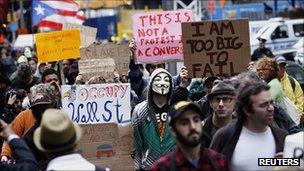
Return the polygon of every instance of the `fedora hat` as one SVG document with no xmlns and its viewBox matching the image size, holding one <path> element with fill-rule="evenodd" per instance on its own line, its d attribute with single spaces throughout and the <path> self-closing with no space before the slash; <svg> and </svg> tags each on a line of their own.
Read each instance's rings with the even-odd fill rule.
<svg viewBox="0 0 304 171">
<path fill-rule="evenodd" d="M 51 152 L 58 152 L 66 150 L 75 146 L 82 136 L 82 129 L 77 124 L 72 122 L 66 113 L 61 110 L 55 109 L 48 109 L 43 114 L 40 126 L 35 130 L 33 140 L 34 138 L 34 143 L 38 149 L 44 152 L 50 153 Z"/>
</svg>

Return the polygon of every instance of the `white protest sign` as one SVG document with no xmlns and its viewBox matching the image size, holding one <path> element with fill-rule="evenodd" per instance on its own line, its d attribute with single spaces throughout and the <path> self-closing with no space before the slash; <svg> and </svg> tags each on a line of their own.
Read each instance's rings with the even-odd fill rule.
<svg viewBox="0 0 304 171">
<path fill-rule="evenodd" d="M 63 28 L 64 29 L 72 29 L 76 28 L 80 29 L 81 37 L 81 46 L 83 47 L 87 47 L 91 44 L 95 42 L 97 32 L 97 28 L 86 26 L 70 23 L 64 23 Z"/>
<path fill-rule="evenodd" d="M 111 123 L 122 123 L 130 121 L 130 113 L 131 109 L 130 102 L 130 84 L 126 83 L 116 83 L 118 84 L 112 83 L 114 84 L 102 84 L 80 85 L 62 85 L 61 89 L 62 101 L 62 106 L 63 110 L 67 112 L 73 122 L 80 124 L 88 124 Z"/>
</svg>

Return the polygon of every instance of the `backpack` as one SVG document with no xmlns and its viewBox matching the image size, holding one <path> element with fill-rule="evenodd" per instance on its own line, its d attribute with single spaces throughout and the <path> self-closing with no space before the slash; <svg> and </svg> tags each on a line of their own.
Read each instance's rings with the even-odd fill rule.
<svg viewBox="0 0 304 171">
<path fill-rule="evenodd" d="M 295 90 L 295 81 L 293 77 L 289 76 L 288 77 L 288 78 L 293 90 L 294 93 Z"/>
</svg>

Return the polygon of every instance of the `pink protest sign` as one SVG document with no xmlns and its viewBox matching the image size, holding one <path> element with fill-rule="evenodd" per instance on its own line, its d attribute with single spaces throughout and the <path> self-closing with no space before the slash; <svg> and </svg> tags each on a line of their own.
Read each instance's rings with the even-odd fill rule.
<svg viewBox="0 0 304 171">
<path fill-rule="evenodd" d="M 133 33 L 137 47 L 135 55 L 136 57 L 137 63 L 150 63 L 170 61 L 179 61 L 183 60 L 183 52 L 181 38 L 182 33 L 181 28 L 181 22 L 189 22 L 193 21 L 193 14 L 191 10 L 178 10 L 176 11 L 166 11 L 158 12 L 138 13 L 133 16 Z"/>
</svg>

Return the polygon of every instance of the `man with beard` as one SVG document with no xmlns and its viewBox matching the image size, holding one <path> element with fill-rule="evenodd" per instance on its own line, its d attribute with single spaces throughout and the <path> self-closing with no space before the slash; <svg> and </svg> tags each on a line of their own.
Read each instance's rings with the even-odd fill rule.
<svg viewBox="0 0 304 171">
<path fill-rule="evenodd" d="M 205 148 L 201 143 L 202 134 L 201 117 L 200 115 L 201 111 L 200 107 L 196 103 L 185 101 L 181 101 L 176 104 L 172 106 L 169 112 L 170 120 L 171 132 L 176 139 L 177 147 L 169 153 L 157 160 L 149 170 L 159 170 L 163 171 L 172 170 L 202 170 L 206 171 L 229 170 L 227 161 L 223 155 L 216 152 L 210 149 Z"/>
<path fill-rule="evenodd" d="M 232 118 L 234 109 L 235 101 L 235 89 L 231 82 L 229 80 L 226 80 L 222 81 L 217 81 L 215 85 L 213 87 L 210 94 L 208 94 L 208 100 L 213 112 L 212 115 L 208 116 L 204 121 L 203 130 L 203 137 L 202 141 L 204 146 L 209 147 L 210 144 L 213 136 L 217 130 L 225 126 L 231 122 L 232 122 Z"/>
</svg>

